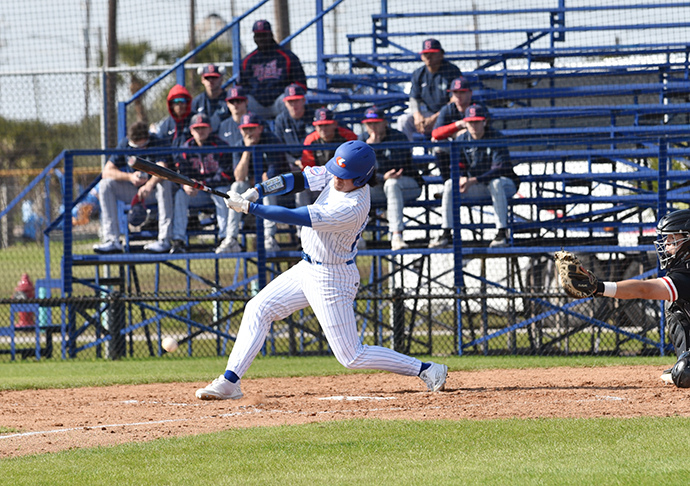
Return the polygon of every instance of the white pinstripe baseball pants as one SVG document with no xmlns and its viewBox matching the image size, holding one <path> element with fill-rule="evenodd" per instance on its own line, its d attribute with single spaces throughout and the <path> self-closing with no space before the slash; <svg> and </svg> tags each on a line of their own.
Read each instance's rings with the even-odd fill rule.
<svg viewBox="0 0 690 486">
<path fill-rule="evenodd" d="M 360 342 L 356 325 L 353 303 L 359 284 L 360 277 L 356 265 L 318 265 L 302 261 L 271 282 L 247 304 L 237 338 L 228 360 L 227 369 L 242 378 L 264 343 L 272 322 L 283 319 L 297 311 L 311 305 L 332 350 L 337 360 L 345 367 L 351 369 L 377 369 L 409 376 L 417 376 L 421 367 L 421 361 L 384 347 L 364 345 Z"/>
</svg>

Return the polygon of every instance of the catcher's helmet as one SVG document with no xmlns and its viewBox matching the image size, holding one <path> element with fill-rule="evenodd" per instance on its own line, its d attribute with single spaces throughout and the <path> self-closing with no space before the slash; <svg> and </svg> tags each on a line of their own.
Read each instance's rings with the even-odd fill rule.
<svg viewBox="0 0 690 486">
<path fill-rule="evenodd" d="M 690 388 L 690 351 L 687 351 L 681 354 L 671 371 L 672 379 L 675 385 L 680 388 Z"/>
<path fill-rule="evenodd" d="M 658 238 L 655 243 L 661 269 L 669 268 L 687 259 L 690 255 L 690 208 L 669 213 L 661 218 L 657 225 L 657 232 Z"/>
<path fill-rule="evenodd" d="M 141 226 L 146 223 L 148 217 L 148 213 L 145 205 L 143 201 L 139 200 L 138 195 L 135 195 L 131 203 L 131 208 L 128 213 L 128 223 L 133 226 Z"/>
<path fill-rule="evenodd" d="M 328 171 L 337 177 L 343 179 L 352 179 L 355 186 L 360 187 L 365 185 L 371 178 L 374 174 L 376 163 L 376 156 L 374 150 L 367 144 L 361 141 L 356 140 L 343 143 L 336 150 L 333 158 L 328 161 L 325 166 Z"/>
</svg>

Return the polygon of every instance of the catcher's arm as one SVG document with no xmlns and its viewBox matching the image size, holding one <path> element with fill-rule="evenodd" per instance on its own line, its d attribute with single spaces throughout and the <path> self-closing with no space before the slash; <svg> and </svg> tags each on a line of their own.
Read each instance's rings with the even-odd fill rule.
<svg viewBox="0 0 690 486">
<path fill-rule="evenodd" d="M 554 254 L 554 257 L 561 285 L 565 292 L 571 297 L 581 299 L 601 295 L 610 297 L 614 297 L 616 292 L 616 284 L 612 282 L 600 282 L 594 274 L 585 268 L 577 257 L 573 254 L 567 251 L 559 251 Z"/>
</svg>

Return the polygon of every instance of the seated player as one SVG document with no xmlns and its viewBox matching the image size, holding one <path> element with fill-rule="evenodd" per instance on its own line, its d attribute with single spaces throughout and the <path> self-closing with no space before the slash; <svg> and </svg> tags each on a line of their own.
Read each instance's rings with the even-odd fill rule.
<svg viewBox="0 0 690 486">
<path fill-rule="evenodd" d="M 192 99 L 191 114 L 204 113 L 210 118 L 212 133 L 217 133 L 221 122 L 228 118 L 230 114 L 225 103 L 226 97 L 226 93 L 222 86 L 222 75 L 225 71 L 224 67 L 219 68 L 213 64 L 208 64 L 202 68 L 199 68 L 198 72 L 201 76 L 201 82 L 204 87 L 204 91 Z"/>
<path fill-rule="evenodd" d="M 504 147 L 466 147 L 463 142 L 482 140 L 493 140 L 501 137 L 501 133 L 490 127 L 488 111 L 482 105 L 472 104 L 467 109 L 463 118 L 467 131 L 459 136 L 455 142 L 461 144 L 460 157 L 461 176 L 459 182 L 459 190 L 463 197 L 471 199 L 491 199 L 496 217 L 497 232 L 489 247 L 503 247 L 508 246 L 509 235 L 508 230 L 508 199 L 515 195 L 520 181 L 513 168 L 508 150 Z M 453 205 L 452 180 L 450 179 L 445 182 L 442 202 L 443 234 L 430 243 L 431 248 L 449 246 L 452 240 L 452 209 Z"/>
<path fill-rule="evenodd" d="M 228 191 L 234 179 L 232 168 L 232 159 L 229 152 L 213 153 L 203 153 L 193 152 L 196 147 L 227 147 L 227 144 L 211 133 L 210 118 L 204 114 L 197 114 L 192 117 L 190 124 L 191 138 L 180 146 L 189 150 L 176 155 L 174 159 L 176 168 L 180 173 L 212 188 L 222 191 Z M 184 185 L 179 187 L 174 197 L 173 244 L 172 253 L 185 252 L 187 240 L 188 213 L 190 207 L 200 208 L 211 204 L 215 205 L 218 229 L 218 236 L 220 240 L 225 239 L 228 225 L 228 210 L 222 198 Z"/>
<path fill-rule="evenodd" d="M 249 111 L 242 117 L 239 126 L 243 139 L 242 145 L 246 147 L 252 147 L 260 145 L 277 145 L 281 143 L 266 126 L 261 118 Z M 244 191 L 250 187 L 251 182 L 255 180 L 253 170 L 255 166 L 252 157 L 252 152 L 248 151 L 233 154 L 234 162 L 234 176 L 236 181 L 231 188 L 236 192 Z M 260 177 L 261 181 L 270 179 L 281 173 L 290 172 L 284 152 L 267 152 L 259 151 L 261 157 L 262 173 Z M 267 251 L 279 251 L 280 247 L 275 237 L 277 230 L 275 223 L 267 220 L 264 225 L 264 246 Z M 228 245 L 234 247 L 240 247 L 237 238 L 239 231 L 240 214 L 230 215 L 232 224 L 227 234 L 228 241 L 221 244 L 221 249 Z M 264 204 L 277 204 L 277 197 L 268 197 L 264 200 Z"/>
<path fill-rule="evenodd" d="M 377 144 L 383 143 L 408 142 L 407 137 L 400 132 L 390 127 L 382 110 L 374 106 L 365 111 L 365 116 L 362 122 L 366 130 L 360 136 L 360 140 L 365 142 L 374 148 L 377 160 L 376 172 L 379 178 L 383 180 L 383 189 L 379 186 L 372 188 L 371 193 L 372 203 L 376 204 L 385 203 L 391 238 L 391 249 L 395 251 L 407 248 L 408 244 L 403 240 L 403 210 L 405 203 L 416 200 L 420 196 L 423 180 L 414 165 L 409 148 L 393 148 L 377 149 Z"/>
<path fill-rule="evenodd" d="M 152 131 L 162 144 L 170 146 L 178 146 L 190 138 L 189 125 L 191 117 L 191 106 L 192 98 L 188 90 L 184 86 L 176 85 L 169 92 L 167 99 L 167 106 L 170 116 L 161 122 L 158 126 L 154 126 Z"/>
<path fill-rule="evenodd" d="M 104 167 L 98 193 L 101 210 L 101 243 L 94 245 L 94 251 L 98 253 L 123 252 L 123 247 L 120 238 L 119 222 L 117 210 L 117 200 L 130 204 L 136 195 L 137 200 L 150 204 L 156 201 L 158 208 L 158 241 L 143 246 L 146 251 L 159 253 L 169 251 L 172 232 L 173 205 L 172 200 L 173 184 L 142 172 L 133 172 L 127 163 L 128 159 L 136 156 L 112 155 Z M 119 142 L 117 149 L 136 149 L 141 150 L 140 157 L 148 158 L 144 150 L 158 144 L 152 140 L 146 124 L 142 122 L 135 122 L 128 127 L 128 135 Z M 153 156 L 159 165 L 167 166 L 165 161 L 159 156 Z"/>
</svg>

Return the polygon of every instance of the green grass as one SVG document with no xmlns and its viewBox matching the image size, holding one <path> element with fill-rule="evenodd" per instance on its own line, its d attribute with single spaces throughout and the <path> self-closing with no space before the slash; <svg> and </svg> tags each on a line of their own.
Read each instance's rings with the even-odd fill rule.
<svg viewBox="0 0 690 486">
<path fill-rule="evenodd" d="M 226 358 L 194 358 L 176 359 L 174 355 L 165 358 L 129 359 L 118 361 L 95 360 L 91 361 L 22 361 L 0 363 L 0 391 L 5 390 L 78 387 L 85 386 L 105 386 L 117 384 L 131 384 L 206 381 L 216 376 L 225 369 Z M 571 366 L 582 367 L 625 365 L 653 365 L 661 368 L 672 365 L 675 361 L 675 356 L 659 357 L 553 357 L 509 356 L 490 357 L 474 356 L 428 358 L 448 365 L 451 371 L 468 370 Z M 292 357 L 288 358 L 272 357 L 260 358 L 255 360 L 246 376 L 248 378 L 301 376 L 323 376 L 369 372 L 347 370 L 332 357 Z"/>
<path fill-rule="evenodd" d="M 332 485 L 373 484 L 378 485 L 452 485 L 463 484 L 498 485 L 541 484 L 560 485 L 642 485 L 687 484 L 690 450 L 679 432 L 690 427 L 690 418 L 671 418 L 498 420 L 492 421 L 404 421 L 354 420 L 303 425 L 230 430 L 218 433 L 104 448 L 86 449 L 4 460 L 1 464 L 4 482 L 14 485 L 34 484 L 145 485 L 175 484 L 254 485 Z M 679 446 L 669 450 L 669 437 L 682 437 Z"/>
</svg>

